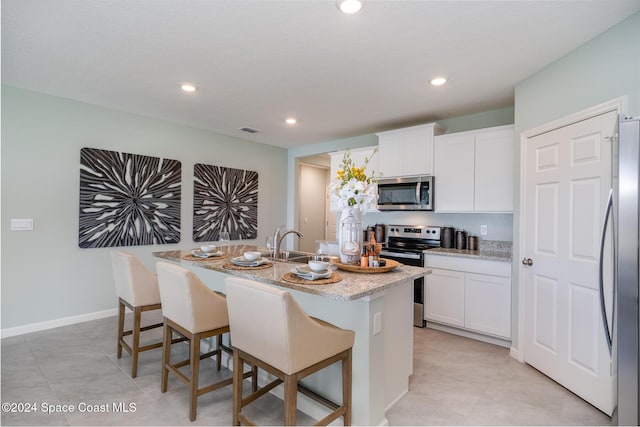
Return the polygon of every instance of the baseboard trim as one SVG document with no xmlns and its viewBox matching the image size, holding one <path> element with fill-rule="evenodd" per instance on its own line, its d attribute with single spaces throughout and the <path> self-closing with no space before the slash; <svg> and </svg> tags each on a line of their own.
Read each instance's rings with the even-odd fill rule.
<svg viewBox="0 0 640 427">
<path fill-rule="evenodd" d="M 427 321 L 426 326 L 428 328 L 437 330 L 461 336 L 508 348 L 511 348 L 511 340 L 503 338 L 486 335 L 468 330 L 460 329 L 452 326 L 436 323 L 432 321 Z"/>
<path fill-rule="evenodd" d="M 95 320 L 117 315 L 117 308 L 102 311 L 67 317 L 15 327 L 9 328 L 4 328 L 0 330 L 0 337 L 5 338 L 51 329 L 58 327 L 71 325 L 88 321 Z"/>
</svg>

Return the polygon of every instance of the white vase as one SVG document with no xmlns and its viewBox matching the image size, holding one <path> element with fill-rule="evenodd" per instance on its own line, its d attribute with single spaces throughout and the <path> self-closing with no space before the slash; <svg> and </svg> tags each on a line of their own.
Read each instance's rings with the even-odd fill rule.
<svg viewBox="0 0 640 427">
<path fill-rule="evenodd" d="M 343 264 L 352 264 L 359 263 L 359 254 L 357 257 L 357 261 L 351 256 L 342 252 L 344 242 L 342 229 L 343 227 L 343 223 L 349 216 L 351 214 L 359 225 L 355 238 L 358 245 L 358 249 L 362 248 L 363 241 L 362 220 L 362 212 L 358 206 L 344 208 L 342 211 L 339 223 L 337 225 L 337 231 L 338 249 L 340 253 L 340 259 Z"/>
</svg>

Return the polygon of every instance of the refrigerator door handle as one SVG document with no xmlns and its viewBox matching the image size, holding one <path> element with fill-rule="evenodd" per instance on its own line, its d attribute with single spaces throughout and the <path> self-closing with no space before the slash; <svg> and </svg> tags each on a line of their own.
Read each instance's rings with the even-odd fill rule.
<svg viewBox="0 0 640 427">
<path fill-rule="evenodd" d="M 600 244 L 599 267 L 599 279 L 600 301 L 601 310 L 608 347 L 610 355 L 612 354 L 612 339 L 611 334 L 609 331 L 609 320 L 607 316 L 604 293 L 604 252 L 606 233 L 609 220 L 613 205 L 613 189 L 610 190 L 604 214 L 603 224 L 602 226 Z"/>
</svg>

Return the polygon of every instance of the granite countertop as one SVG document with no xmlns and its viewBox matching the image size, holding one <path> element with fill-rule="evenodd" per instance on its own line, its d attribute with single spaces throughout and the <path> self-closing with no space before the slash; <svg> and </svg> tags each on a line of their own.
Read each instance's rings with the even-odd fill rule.
<svg viewBox="0 0 640 427">
<path fill-rule="evenodd" d="M 303 263 L 274 261 L 272 267 L 264 269 L 248 270 L 231 270 L 223 267 L 228 258 L 218 260 L 208 259 L 194 261 L 186 260 L 182 257 L 190 254 L 192 250 L 177 250 L 175 251 L 167 251 L 153 252 L 154 257 L 246 278 L 291 289 L 339 300 L 354 300 L 375 294 L 405 281 L 415 279 L 429 273 L 430 269 L 403 265 L 389 272 L 376 274 L 367 274 L 350 272 L 342 270 L 335 271 L 342 277 L 341 281 L 332 284 L 318 285 L 308 285 L 292 283 L 283 280 L 282 276 Z M 254 251 L 259 249 L 252 245 L 231 245 L 229 249 L 231 257 L 240 256 L 245 251 Z"/>
<path fill-rule="evenodd" d="M 512 242 L 500 241 L 486 241 L 480 241 L 479 250 L 472 250 L 448 248 L 436 248 L 425 251 L 425 254 L 430 255 L 435 255 L 452 256 L 472 258 L 483 260 L 488 260 L 510 262 L 512 261 Z"/>
</svg>

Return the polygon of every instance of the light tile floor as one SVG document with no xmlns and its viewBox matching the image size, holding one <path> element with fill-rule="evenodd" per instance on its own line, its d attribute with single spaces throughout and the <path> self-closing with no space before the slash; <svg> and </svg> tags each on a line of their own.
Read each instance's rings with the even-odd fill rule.
<svg viewBox="0 0 640 427">
<path fill-rule="evenodd" d="M 188 394 L 186 386 L 170 374 L 168 393 L 160 393 L 160 371 L 161 349 L 141 353 L 137 379 L 130 379 L 130 356 L 125 353 L 120 361 L 116 357 L 116 317 L 103 319 L 5 339 L 1 339 L 1 395 L 3 403 L 15 402 L 35 404 L 37 411 L 29 413 L 1 412 L 1 425 L 231 425 L 231 386 L 199 397 L 197 419 L 192 424 L 188 418 Z M 414 329 L 414 374 L 411 379 L 410 390 L 387 414 L 390 425 L 610 425 L 609 418 L 537 371 L 510 358 L 507 349 L 428 329 Z M 270 395 L 253 403 L 247 412 L 261 425 L 279 425 L 283 422 L 281 401 Z M 219 374 L 210 361 L 202 361 L 201 378 L 204 384 L 230 375 L 230 371 L 224 368 Z M 42 404 L 59 405 L 73 405 L 77 411 L 44 413 Z M 110 412 L 78 412 L 80 403 L 108 406 Z M 135 411 L 123 412 L 114 411 L 113 405 L 135 403 Z M 298 424 L 311 425 L 315 420 L 298 411 Z M 145 334 L 146 342 L 161 338 L 161 330 L 156 330 Z M 177 345 L 175 357 L 186 357 L 186 345 Z M 145 324 L 159 320 L 146 313 Z"/>
</svg>

